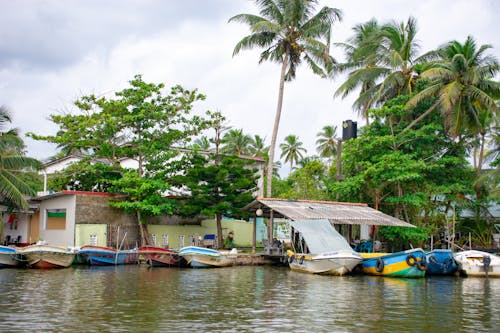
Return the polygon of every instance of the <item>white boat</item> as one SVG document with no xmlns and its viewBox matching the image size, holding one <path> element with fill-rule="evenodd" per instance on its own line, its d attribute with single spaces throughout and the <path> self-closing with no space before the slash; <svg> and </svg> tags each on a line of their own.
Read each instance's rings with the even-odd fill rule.
<svg viewBox="0 0 500 333">
<path fill-rule="evenodd" d="M 335 230 L 328 220 L 308 220 L 304 221 L 297 221 L 291 222 L 292 231 L 291 234 L 292 245 L 294 250 L 287 252 L 289 265 L 290 269 L 294 271 L 318 274 L 343 275 L 349 273 L 362 261 L 362 257 L 351 248 L 343 236 Z"/>
<path fill-rule="evenodd" d="M 197 268 L 221 267 L 225 267 L 234 265 L 236 260 L 238 250 L 234 249 L 228 252 L 228 251 L 223 252 L 212 249 L 200 247 L 192 246 L 188 246 L 180 249 L 178 255 L 186 260 L 187 264 L 192 267 Z"/>
<path fill-rule="evenodd" d="M 486 277 L 500 277 L 500 257 L 496 255 L 485 252 L 473 250 L 454 253 L 454 258 L 459 265 L 459 270 L 462 274 L 467 276 Z"/>
<path fill-rule="evenodd" d="M 75 257 L 76 253 L 73 249 L 64 246 L 42 245 L 33 245 L 18 249 L 18 254 L 22 255 L 24 263 L 29 267 L 42 269 L 55 268 L 60 268 L 69 267 L 72 263 Z"/>
<path fill-rule="evenodd" d="M 1 246 L 0 244 L 0 268 L 15 267 L 19 265 L 19 262 L 15 259 L 17 255 L 17 251 L 16 248 L 8 246 Z"/>
</svg>

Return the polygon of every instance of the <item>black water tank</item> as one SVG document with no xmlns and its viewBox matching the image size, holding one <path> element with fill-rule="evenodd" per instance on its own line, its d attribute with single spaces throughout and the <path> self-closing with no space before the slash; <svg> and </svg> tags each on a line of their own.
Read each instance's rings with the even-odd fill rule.
<svg viewBox="0 0 500 333">
<path fill-rule="evenodd" d="M 342 126 L 343 127 L 342 132 L 342 140 L 344 141 L 353 138 L 357 138 L 357 122 L 353 122 L 352 120 L 345 120 L 347 121 L 343 121 Z"/>
</svg>

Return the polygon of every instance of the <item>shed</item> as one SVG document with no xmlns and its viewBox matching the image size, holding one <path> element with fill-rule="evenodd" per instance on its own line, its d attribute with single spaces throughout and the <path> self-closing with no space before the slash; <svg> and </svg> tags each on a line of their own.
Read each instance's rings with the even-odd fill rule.
<svg viewBox="0 0 500 333">
<path fill-rule="evenodd" d="M 410 227 L 416 227 L 411 224 L 376 210 L 363 203 L 334 202 L 326 201 L 302 200 L 295 200 L 272 198 L 258 198 L 242 209 L 253 213 L 254 219 L 258 216 L 266 217 L 272 221 L 268 225 L 268 239 L 270 239 L 272 234 L 272 222 L 274 218 L 285 218 L 293 221 L 304 220 L 327 219 L 332 224 L 357 225 L 389 226 Z"/>
</svg>

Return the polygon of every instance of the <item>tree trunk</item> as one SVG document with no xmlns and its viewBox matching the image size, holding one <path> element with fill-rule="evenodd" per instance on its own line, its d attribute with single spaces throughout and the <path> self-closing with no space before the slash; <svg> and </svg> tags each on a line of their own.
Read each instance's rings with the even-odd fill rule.
<svg viewBox="0 0 500 333">
<path fill-rule="evenodd" d="M 218 249 L 222 249 L 223 247 L 223 237 L 221 220 L 222 218 L 222 214 L 220 213 L 216 213 L 216 218 L 217 236 L 217 247 Z"/>
<path fill-rule="evenodd" d="M 266 195 L 269 199 L 272 195 L 272 183 L 273 171 L 274 157 L 277 137 L 282 108 L 284 88 L 285 76 L 289 55 L 286 51 L 285 56 L 282 64 L 280 80 L 279 87 L 279 93 L 275 118 L 273 130 L 270 147 L 269 154 Z"/>
<path fill-rule="evenodd" d="M 439 104 L 439 101 L 434 104 L 426 111 L 421 115 L 411 122 L 403 131 L 409 130 L 410 129 L 414 126 L 421 120 L 429 114 L 435 109 L 436 109 Z"/>
<path fill-rule="evenodd" d="M 480 147 L 479 156 L 477 167 L 477 173 L 478 177 L 480 175 L 482 171 L 482 167 L 484 156 L 485 135 L 485 133 L 481 133 Z"/>
<path fill-rule="evenodd" d="M 141 214 L 138 210 L 137 214 L 137 218 L 139 229 L 139 233 L 141 245 L 142 246 L 152 245 L 149 240 L 149 236 L 148 232 L 147 225 L 142 223 L 141 218 Z"/>
</svg>

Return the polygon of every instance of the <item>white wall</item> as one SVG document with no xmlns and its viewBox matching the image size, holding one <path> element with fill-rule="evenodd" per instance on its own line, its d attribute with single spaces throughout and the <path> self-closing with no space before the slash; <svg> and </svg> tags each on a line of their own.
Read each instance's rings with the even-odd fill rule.
<svg viewBox="0 0 500 333">
<path fill-rule="evenodd" d="M 40 228 L 39 237 L 49 244 L 56 245 L 75 246 L 75 219 L 76 195 L 64 195 L 62 196 L 58 196 L 42 201 L 40 205 Z M 46 230 L 47 214 L 47 209 L 66 209 L 66 229 L 62 230 Z"/>
<path fill-rule="evenodd" d="M 29 241 L 25 237 L 28 233 L 28 222 L 30 217 L 26 214 L 17 214 L 16 220 L 18 221 L 11 224 L 8 222 L 10 214 L 6 213 L 7 212 L 2 212 L 2 221 L 4 224 L 4 239 L 1 240 L 2 244 L 5 239 L 5 236 L 10 235 L 11 237 L 11 241 L 17 240 L 18 236 L 21 236 L 21 243 L 25 243 Z"/>
</svg>

